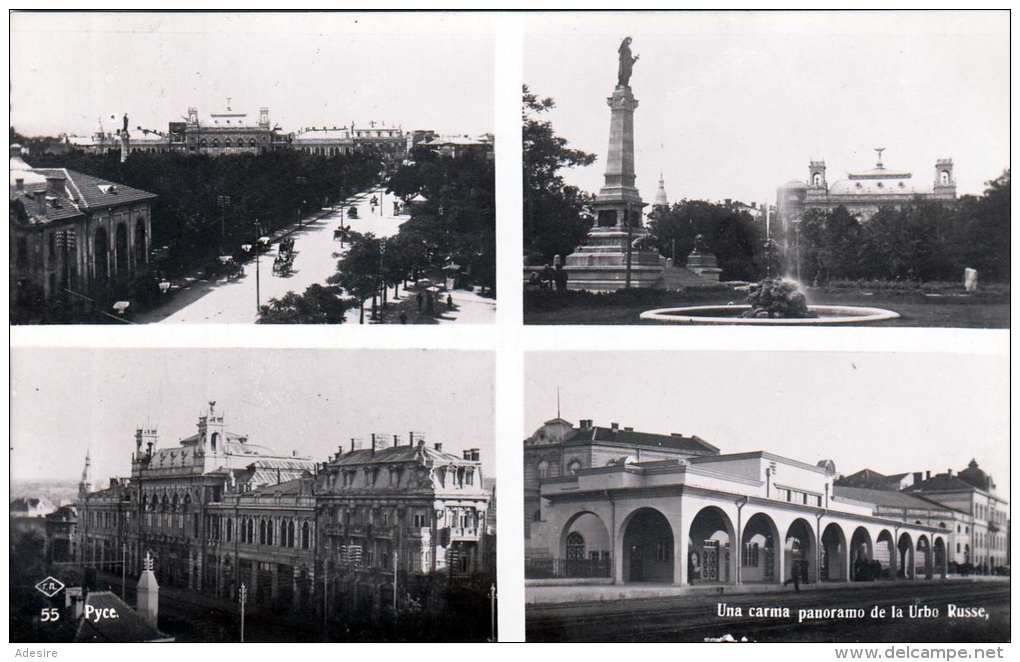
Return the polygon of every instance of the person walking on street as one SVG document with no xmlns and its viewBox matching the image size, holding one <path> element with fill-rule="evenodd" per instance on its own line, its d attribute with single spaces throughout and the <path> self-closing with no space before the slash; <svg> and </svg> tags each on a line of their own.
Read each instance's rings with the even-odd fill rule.
<svg viewBox="0 0 1020 662">
<path fill-rule="evenodd" d="M 422 308 L 423 300 L 423 296 L 422 292 L 418 291 L 416 299 L 417 299 L 417 307 L 419 312 L 421 312 Z"/>
</svg>

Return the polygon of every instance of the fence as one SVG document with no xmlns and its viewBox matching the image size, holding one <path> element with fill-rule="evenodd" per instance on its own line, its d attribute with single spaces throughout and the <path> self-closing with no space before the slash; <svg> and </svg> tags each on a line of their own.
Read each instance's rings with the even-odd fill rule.
<svg viewBox="0 0 1020 662">
<path fill-rule="evenodd" d="M 590 559 L 564 559 L 545 558 L 541 559 L 526 559 L 525 564 L 525 579 L 574 578 L 607 578 L 612 576 L 612 562 L 610 558 Z"/>
</svg>

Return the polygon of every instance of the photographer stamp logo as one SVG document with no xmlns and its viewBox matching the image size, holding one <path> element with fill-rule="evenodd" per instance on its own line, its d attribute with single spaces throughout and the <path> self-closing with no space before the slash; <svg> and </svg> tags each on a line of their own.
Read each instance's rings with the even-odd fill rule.
<svg viewBox="0 0 1020 662">
<path fill-rule="evenodd" d="M 49 598 L 52 598 L 64 589 L 65 585 L 57 579 L 51 576 L 48 576 L 36 584 L 35 588 Z"/>
</svg>

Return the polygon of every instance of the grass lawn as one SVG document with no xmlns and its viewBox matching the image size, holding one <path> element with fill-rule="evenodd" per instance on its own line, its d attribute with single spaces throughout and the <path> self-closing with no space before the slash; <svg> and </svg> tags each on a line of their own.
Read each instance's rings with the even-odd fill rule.
<svg viewBox="0 0 1020 662">
<path fill-rule="evenodd" d="M 889 309 L 899 313 L 901 318 L 868 325 L 876 326 L 981 328 L 1010 328 L 1010 294 L 979 293 L 974 295 L 949 293 L 939 296 L 927 295 L 921 292 L 867 291 L 839 289 L 809 288 L 808 299 L 811 304 L 856 305 Z M 669 292 L 658 290 L 632 291 L 609 294 L 526 292 L 524 299 L 524 320 L 526 324 L 659 324 L 639 319 L 640 313 L 650 309 L 691 305 L 718 305 L 730 303 L 744 304 L 745 295 L 741 292 L 712 290 L 704 291 Z"/>
</svg>

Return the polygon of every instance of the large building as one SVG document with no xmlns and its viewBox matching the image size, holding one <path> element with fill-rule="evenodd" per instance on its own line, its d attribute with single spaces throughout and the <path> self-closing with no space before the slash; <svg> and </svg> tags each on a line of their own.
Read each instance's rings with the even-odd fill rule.
<svg viewBox="0 0 1020 662">
<path fill-rule="evenodd" d="M 653 582 L 683 585 L 779 583 L 796 575 L 803 582 L 946 576 L 951 570 L 957 540 L 955 525 L 975 527 L 974 514 L 956 506 L 946 508 L 935 500 L 935 490 L 921 495 L 876 489 L 841 487 L 832 461 L 810 464 L 764 451 L 725 454 L 696 436 L 642 433 L 613 423 L 608 429 L 585 419 L 577 427 L 558 417 L 547 422 L 525 441 L 526 576 L 531 582 L 596 581 L 616 583 Z M 1005 522 L 989 505 L 988 521 Z M 988 495 L 979 489 L 977 500 L 984 504 Z"/>
<path fill-rule="evenodd" d="M 279 127 L 271 124 L 268 107 L 259 108 L 258 119 L 250 118 L 246 112 L 234 110 L 229 99 L 224 110 L 201 115 L 196 107 L 189 107 L 184 121 L 169 122 L 167 137 L 172 148 L 190 153 L 217 155 L 250 153 L 255 154 L 263 153 L 274 149 L 287 147 L 288 137 L 280 132 Z"/>
<path fill-rule="evenodd" d="M 427 447 L 421 434 L 412 433 L 406 441 L 395 435 L 375 435 L 364 448 L 356 441 L 321 464 L 293 453 L 279 453 L 226 429 L 223 415 L 210 403 L 208 411 L 198 418 L 197 433 L 172 445 L 160 446 L 156 429 L 138 429 L 130 479 L 111 479 L 108 488 L 92 492 L 87 469 L 82 481 L 79 502 L 79 557 L 82 563 L 112 570 L 123 557 L 130 573 L 137 573 L 145 553 L 151 553 L 159 583 L 233 600 L 243 582 L 251 597 L 249 608 L 308 609 L 327 603 L 331 615 L 353 608 L 363 615 L 381 609 L 393 593 L 394 572 L 400 586 L 437 572 L 452 578 L 495 570 L 484 566 L 487 541 L 485 518 L 489 497 L 483 486 L 478 450 L 470 449 L 459 456 L 443 451 L 440 443 Z"/>
<path fill-rule="evenodd" d="M 883 207 L 896 207 L 917 199 L 948 201 L 956 199 L 956 182 L 954 176 L 952 158 L 937 159 L 933 171 L 933 180 L 931 184 L 916 182 L 910 172 L 887 168 L 881 159 L 884 148 L 876 148 L 877 162 L 872 169 L 848 172 L 847 177 L 829 184 L 825 161 L 810 161 L 807 182 L 795 180 L 786 183 L 777 190 L 777 219 L 784 229 L 800 221 L 806 211 L 814 209 L 828 211 L 842 206 L 862 221 L 867 221 Z"/>
<path fill-rule="evenodd" d="M 10 279 L 12 300 L 16 305 L 34 307 L 66 294 L 103 298 L 120 286 L 125 286 L 148 270 L 151 238 L 151 206 L 157 195 L 65 168 L 33 168 L 21 159 L 20 146 L 13 144 L 10 157 Z"/>
</svg>

